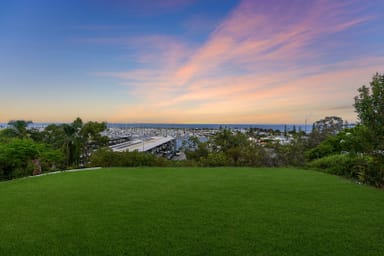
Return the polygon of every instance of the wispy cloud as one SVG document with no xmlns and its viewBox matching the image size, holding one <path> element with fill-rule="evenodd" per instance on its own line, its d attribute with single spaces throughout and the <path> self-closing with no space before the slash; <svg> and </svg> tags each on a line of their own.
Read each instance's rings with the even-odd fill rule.
<svg viewBox="0 0 384 256">
<path fill-rule="evenodd" d="M 332 42 L 332 35 L 347 33 L 350 29 L 370 21 L 373 17 L 361 15 L 353 1 L 347 2 L 319 0 L 315 1 L 282 1 L 278 4 L 258 1 L 244 0 L 214 30 L 202 45 L 190 45 L 181 39 L 167 36 L 151 35 L 126 39 L 100 39 L 107 43 L 119 43 L 126 46 L 128 50 L 135 50 L 135 59 L 139 67 L 125 72 L 98 72 L 97 75 L 109 76 L 121 79 L 121 84 L 129 87 L 131 96 L 139 99 L 143 104 L 122 106 L 122 111 L 114 116 L 117 120 L 135 121 L 188 122 L 193 119 L 197 122 L 284 122 L 279 120 L 291 120 L 298 123 L 309 112 L 316 112 L 313 118 L 321 118 L 326 109 L 335 111 L 340 110 L 337 106 L 351 104 L 357 87 L 369 78 L 372 73 L 383 68 L 384 57 L 362 57 L 357 54 L 345 59 L 335 58 L 335 50 L 341 46 Z M 350 109 L 340 114 L 346 114 L 348 119 L 353 119 L 353 111 Z M 129 112 L 125 108 L 136 109 Z M 322 40 L 328 44 L 321 44 Z"/>
</svg>

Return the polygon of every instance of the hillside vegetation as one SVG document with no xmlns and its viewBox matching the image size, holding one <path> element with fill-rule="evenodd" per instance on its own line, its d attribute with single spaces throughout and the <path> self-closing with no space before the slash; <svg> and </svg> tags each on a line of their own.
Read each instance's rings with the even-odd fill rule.
<svg viewBox="0 0 384 256">
<path fill-rule="evenodd" d="M 109 138 L 102 133 L 107 127 L 106 123 L 90 122 L 84 123 L 79 117 L 69 124 L 50 124 L 42 130 L 34 129 L 29 129 L 27 121 L 21 120 L 10 121 L 7 128 L 0 131 L 0 180 L 6 180 L 60 170 L 90 166 L 114 167 L 118 166 L 197 167 L 237 166 L 248 167 L 305 167 L 343 176 L 356 181 L 378 187 L 384 187 L 384 74 L 377 73 L 373 77 L 368 87 L 364 85 L 358 89 L 358 94 L 354 99 L 354 106 L 359 120 L 358 124 L 352 127 L 340 117 L 334 116 L 328 116 L 313 123 L 313 128 L 310 134 L 294 129 L 290 131 L 262 131 L 258 129 L 237 130 L 221 129 L 214 130 L 207 140 L 201 141 L 196 137 L 189 137 L 184 144 L 184 150 L 187 160 L 179 161 L 170 161 L 166 158 L 149 153 L 131 152 L 113 152 L 108 146 Z"/>
</svg>

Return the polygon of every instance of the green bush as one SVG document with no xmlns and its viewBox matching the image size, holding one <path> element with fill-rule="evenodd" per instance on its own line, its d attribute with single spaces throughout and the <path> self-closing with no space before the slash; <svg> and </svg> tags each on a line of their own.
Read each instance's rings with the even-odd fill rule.
<svg viewBox="0 0 384 256">
<path fill-rule="evenodd" d="M 63 170 L 65 167 L 65 156 L 63 152 L 61 150 L 55 149 L 50 148 L 47 144 L 39 144 L 38 146 L 40 163 L 41 163 L 42 172 L 50 172 L 59 170 Z"/>
<path fill-rule="evenodd" d="M 110 167 L 115 166 L 116 162 L 118 162 L 117 155 L 117 154 L 113 152 L 108 148 L 101 148 L 94 152 L 93 152 L 90 158 L 90 162 L 89 165 L 91 166 Z"/>
<path fill-rule="evenodd" d="M 328 173 L 352 178 L 357 178 L 354 167 L 356 163 L 356 158 L 348 154 L 336 154 L 314 160 L 308 164 L 309 167 L 314 169 L 321 170 Z"/>
<path fill-rule="evenodd" d="M 96 151 L 91 155 L 90 162 L 89 166 L 113 167 L 123 166 L 126 167 L 149 166 L 168 166 L 168 161 L 162 157 L 158 157 L 149 153 L 145 152 L 131 151 L 133 152 L 114 152 L 107 148 L 103 148 Z"/>
<path fill-rule="evenodd" d="M 33 169 L 32 160 L 39 157 L 39 152 L 36 144 L 32 140 L 26 139 L 14 139 L 5 144 L 0 145 L 0 179 L 11 179 L 26 176 L 32 175 Z"/>
<path fill-rule="evenodd" d="M 201 166 L 200 162 L 199 162 L 195 160 L 175 160 L 177 161 L 171 160 L 173 161 L 166 161 L 166 166 L 173 167 L 197 167 Z"/>
<path fill-rule="evenodd" d="M 370 158 L 367 162 L 355 166 L 358 178 L 360 182 L 378 187 L 384 187 L 384 164 L 383 162 L 376 159 Z"/>
<path fill-rule="evenodd" d="M 308 167 L 314 169 L 322 171 L 328 173 L 342 176 L 355 179 L 361 182 L 366 184 L 371 185 L 378 187 L 384 187 L 384 163 L 378 159 L 372 157 L 367 155 L 359 154 L 355 155 L 351 154 L 336 154 L 338 155 L 333 155 L 314 160 L 308 164 Z"/>
<path fill-rule="evenodd" d="M 205 158 L 201 157 L 200 160 L 201 165 L 204 166 L 214 167 L 223 166 L 228 166 L 229 164 L 229 162 L 226 155 L 225 154 L 220 152 L 221 153 L 209 153 L 207 157 Z"/>
<path fill-rule="evenodd" d="M 324 142 L 314 148 L 305 153 L 307 154 L 306 155 L 309 160 L 312 160 L 322 158 L 326 156 L 330 155 L 334 153 L 334 149 L 332 145 L 328 143 L 324 143 Z"/>
<path fill-rule="evenodd" d="M 144 152 L 146 153 L 135 151 L 131 152 L 126 152 L 120 153 L 122 157 L 121 161 L 122 163 L 121 167 L 122 166 L 130 166 L 134 167 L 139 166 L 155 166 L 156 164 L 156 156 L 153 155 L 149 153 Z"/>
</svg>

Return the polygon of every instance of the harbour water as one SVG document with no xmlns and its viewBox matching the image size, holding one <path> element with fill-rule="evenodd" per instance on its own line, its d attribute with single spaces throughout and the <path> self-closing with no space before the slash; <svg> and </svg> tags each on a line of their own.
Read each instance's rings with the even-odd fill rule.
<svg viewBox="0 0 384 256">
<path fill-rule="evenodd" d="M 277 130 L 284 131 L 285 127 L 287 128 L 287 131 L 291 131 L 295 128 L 297 131 L 300 130 L 310 132 L 312 128 L 312 125 L 298 124 L 297 125 L 293 124 L 175 124 L 153 123 L 108 123 L 108 127 L 113 128 L 146 128 L 169 129 L 207 129 L 211 130 L 224 128 L 231 129 L 245 129 L 256 128 L 270 130 Z"/>
<path fill-rule="evenodd" d="M 294 129 L 297 131 L 303 131 L 307 133 L 310 133 L 312 129 L 312 125 L 306 125 L 300 124 L 296 125 L 290 124 L 284 125 L 286 124 L 181 124 L 171 123 L 173 124 L 165 123 L 107 123 L 107 130 L 102 133 L 112 139 L 128 137 L 132 140 L 145 141 L 157 136 L 164 137 L 170 136 L 176 139 L 176 148 L 178 149 L 192 136 L 196 137 L 202 142 L 206 141 L 210 135 L 215 134 L 220 129 L 227 129 L 244 131 L 252 128 L 256 128 L 266 130 L 270 130 L 283 132 L 286 128 L 288 132 Z M 28 127 L 42 130 L 51 123 L 31 123 Z M 0 129 L 8 127 L 7 123 L 0 123 Z"/>
<path fill-rule="evenodd" d="M 302 124 L 188 124 L 166 123 L 108 123 L 107 126 L 109 128 L 118 128 L 122 129 L 127 128 L 143 128 L 166 129 L 207 129 L 212 130 L 224 128 L 231 129 L 245 129 L 256 128 L 270 130 L 277 130 L 284 131 L 286 126 L 287 131 L 292 131 L 294 128 L 298 131 L 310 132 L 312 128 L 312 124 L 308 125 Z M 34 128 L 44 128 L 52 123 L 33 123 L 28 126 Z M 5 128 L 8 126 L 7 123 L 0 123 L 0 128 Z"/>
</svg>

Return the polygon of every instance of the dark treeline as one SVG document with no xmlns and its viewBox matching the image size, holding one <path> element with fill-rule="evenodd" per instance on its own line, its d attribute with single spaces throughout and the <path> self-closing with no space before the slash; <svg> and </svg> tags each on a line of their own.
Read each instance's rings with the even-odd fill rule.
<svg viewBox="0 0 384 256">
<path fill-rule="evenodd" d="M 88 163 L 90 155 L 94 148 L 103 146 L 107 144 L 108 138 L 99 134 L 106 129 L 106 123 L 88 122 L 84 124 L 79 117 L 70 124 L 66 124 L 58 125 L 52 124 L 48 126 L 42 131 L 35 129 L 26 129 L 30 121 L 18 120 L 8 122 L 9 127 L 0 131 L 0 179 L 10 179 L 64 169 L 81 167 Z"/>
<path fill-rule="evenodd" d="M 106 129 L 106 123 L 88 122 L 84 124 L 79 117 L 72 124 L 50 125 L 40 132 L 34 129 L 27 129 L 28 122 L 19 120 L 9 122 L 10 128 L 4 129 L 0 132 L 0 179 L 8 179 L 64 169 L 91 166 L 109 167 L 114 166 L 245 166 L 262 167 L 291 166 L 315 169 L 353 179 L 363 183 L 380 187 L 384 187 L 384 75 L 375 74 L 369 86 L 362 86 L 354 100 L 354 106 L 360 122 L 353 128 L 348 127 L 340 117 L 332 116 L 316 121 L 310 134 L 295 130 L 288 132 L 265 131 L 258 129 L 248 129 L 246 133 L 225 129 L 221 129 L 204 142 L 200 141 L 197 137 L 192 137 L 182 146 L 188 160 L 173 161 L 147 153 L 131 152 L 112 152 L 107 146 L 108 138 L 101 136 L 100 132 Z M 278 135 L 286 140 L 280 141 L 273 139 Z"/>
</svg>

